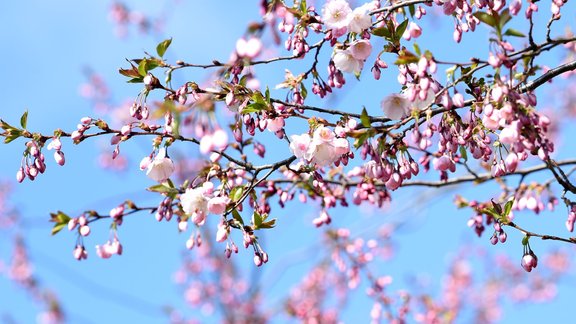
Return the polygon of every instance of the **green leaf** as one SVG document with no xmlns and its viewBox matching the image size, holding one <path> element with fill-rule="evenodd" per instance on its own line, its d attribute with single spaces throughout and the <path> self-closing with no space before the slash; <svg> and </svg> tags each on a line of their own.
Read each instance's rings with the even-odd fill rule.
<svg viewBox="0 0 576 324">
<path fill-rule="evenodd" d="M 149 71 L 153 70 L 154 69 L 160 65 L 160 62 L 155 59 L 142 59 L 139 63 L 138 68 L 138 72 L 141 77 L 145 77 Z"/>
<path fill-rule="evenodd" d="M 233 202 L 236 202 L 240 200 L 243 194 L 244 188 L 245 187 L 235 187 L 230 191 L 229 196 Z"/>
<path fill-rule="evenodd" d="M 134 78 L 140 77 L 140 75 L 137 69 L 136 68 L 128 69 L 124 69 L 120 68 L 119 71 L 120 74 L 127 77 Z"/>
<path fill-rule="evenodd" d="M 416 56 L 412 53 L 408 51 L 404 50 L 399 53 L 398 58 L 395 62 L 394 64 L 399 65 L 406 65 L 410 63 L 416 63 L 419 61 L 419 57 Z"/>
<path fill-rule="evenodd" d="M 273 219 L 262 223 L 259 228 L 264 229 L 269 229 L 274 228 L 276 223 L 276 219 Z"/>
<path fill-rule="evenodd" d="M 514 198 L 512 197 L 511 199 L 507 201 L 504 207 L 503 216 L 507 217 L 505 218 L 507 219 L 510 212 L 512 208 L 514 202 Z"/>
<path fill-rule="evenodd" d="M 307 97 L 308 92 L 304 84 L 302 82 L 301 84 L 301 94 L 303 99 L 306 99 Z"/>
<path fill-rule="evenodd" d="M 22 128 L 26 129 L 27 123 L 28 113 L 27 109 L 23 114 L 20 119 L 20 124 Z"/>
<path fill-rule="evenodd" d="M 394 33 L 396 41 L 400 39 L 405 31 L 408 25 L 408 19 L 406 19 L 397 27 Z"/>
<path fill-rule="evenodd" d="M 60 231 L 66 226 L 67 226 L 67 223 L 59 223 L 55 224 L 51 231 L 51 235 L 55 235 L 56 234 Z"/>
<path fill-rule="evenodd" d="M 363 107 L 363 109 L 361 113 L 360 119 L 363 126 L 367 128 L 371 127 L 370 117 L 369 116 L 365 107 Z"/>
<path fill-rule="evenodd" d="M 467 161 L 467 152 L 464 146 L 460 146 L 459 150 L 460 152 L 460 154 L 462 158 L 463 159 L 465 160 L 463 161 Z"/>
<path fill-rule="evenodd" d="M 504 35 L 518 37 L 526 37 L 526 35 L 519 31 L 511 28 L 509 28 L 505 31 Z"/>
<path fill-rule="evenodd" d="M 475 12 L 473 15 L 477 18 L 482 22 L 490 26 L 495 27 L 496 27 L 496 21 L 495 17 L 487 13 L 478 11 L 479 12 Z"/>
<path fill-rule="evenodd" d="M 148 71 L 146 65 L 147 60 L 146 59 L 142 59 L 144 60 L 141 60 L 138 66 L 138 72 L 141 77 L 145 77 L 146 76 Z"/>
<path fill-rule="evenodd" d="M 481 210 L 482 212 L 483 213 L 491 216 L 498 220 L 501 218 L 500 214 L 496 212 L 493 208 L 485 208 Z"/>
<path fill-rule="evenodd" d="M 254 226 L 255 229 L 261 228 L 260 227 L 262 223 L 262 217 L 259 213 L 255 211 L 253 214 L 252 218 L 252 222 Z"/>
<path fill-rule="evenodd" d="M 156 184 L 158 185 L 154 185 L 146 189 L 147 190 L 153 192 L 163 193 L 170 194 L 174 194 L 178 192 L 178 190 L 174 188 L 169 188 L 171 187 L 164 185 L 166 184 Z"/>
<path fill-rule="evenodd" d="M 376 28 L 372 30 L 372 34 L 376 36 L 383 37 L 387 39 L 391 39 L 392 35 L 390 32 L 390 30 L 385 26 L 377 28 Z"/>
<path fill-rule="evenodd" d="M 161 42 L 157 45 L 156 50 L 159 56 L 162 57 L 163 57 L 166 51 L 170 45 L 172 41 L 172 38 L 168 39 L 167 39 Z"/>
<path fill-rule="evenodd" d="M 364 132 L 357 138 L 354 144 L 354 146 L 356 149 L 363 145 L 370 136 L 371 135 L 367 132 Z"/>
<path fill-rule="evenodd" d="M 412 4 L 408 6 L 409 12 L 412 17 L 415 15 L 415 6 L 416 5 Z"/>
<path fill-rule="evenodd" d="M 267 85 L 265 92 L 265 101 L 269 103 L 270 103 L 270 91 Z"/>
<path fill-rule="evenodd" d="M 136 77 L 138 78 L 133 78 L 127 81 L 129 83 L 142 83 L 143 81 L 143 77 Z"/>
<path fill-rule="evenodd" d="M 527 244 L 528 246 L 529 240 L 530 237 L 526 235 L 526 236 L 523 237 L 522 241 L 522 245 L 526 246 Z"/>
<path fill-rule="evenodd" d="M 303 13 L 301 14 L 306 14 L 307 10 L 307 4 L 306 0 L 302 0 L 301 2 L 300 0 L 300 11 Z"/>
<path fill-rule="evenodd" d="M 250 104 L 243 108 L 241 112 L 243 114 L 262 111 L 262 110 L 266 110 L 268 106 L 266 104 L 262 103 L 255 102 L 255 103 Z"/>
<path fill-rule="evenodd" d="M 413 46 L 415 52 L 417 56 L 421 56 L 421 52 L 420 47 L 416 44 L 418 43 L 414 43 Z"/>
<path fill-rule="evenodd" d="M 244 226 L 244 222 L 239 212 L 235 209 L 233 209 L 231 213 L 232 213 L 233 218 L 243 226 Z"/>
<path fill-rule="evenodd" d="M 498 22 L 499 30 L 501 31 L 504 27 L 512 18 L 510 14 L 509 13 L 509 9 L 505 9 L 500 13 Z"/>
<path fill-rule="evenodd" d="M 21 130 L 13 129 L 11 131 L 10 130 L 6 136 L 5 135 L 4 143 L 7 144 L 15 140 L 21 136 L 22 134 Z"/>
<path fill-rule="evenodd" d="M 260 103 L 265 104 L 266 102 L 261 92 L 255 92 L 251 97 L 252 100 L 256 103 Z"/>
</svg>

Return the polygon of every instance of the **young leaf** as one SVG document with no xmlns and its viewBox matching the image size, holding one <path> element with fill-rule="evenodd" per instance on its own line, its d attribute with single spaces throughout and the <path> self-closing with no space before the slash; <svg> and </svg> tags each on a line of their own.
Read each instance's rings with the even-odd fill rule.
<svg viewBox="0 0 576 324">
<path fill-rule="evenodd" d="M 148 71 L 147 68 L 147 61 L 148 60 L 144 59 L 140 61 L 138 67 L 138 72 L 140 76 L 144 77 L 146 76 Z"/>
<path fill-rule="evenodd" d="M 365 107 L 363 107 L 363 109 L 361 113 L 360 119 L 363 126 L 367 128 L 371 127 L 370 117 L 369 117 Z"/>
<path fill-rule="evenodd" d="M 482 22 L 490 26 L 495 27 L 496 27 L 496 20 L 494 16 L 487 14 L 489 13 L 482 12 L 478 11 L 480 12 L 475 12 L 473 15 L 477 18 Z"/>
<path fill-rule="evenodd" d="M 461 156 L 464 161 L 467 161 L 467 152 L 465 147 L 464 146 L 460 146 L 459 151 Z"/>
<path fill-rule="evenodd" d="M 242 226 L 244 226 L 244 222 L 241 216 L 237 210 L 235 209 L 232 210 L 232 215 L 235 220 L 239 222 Z"/>
<path fill-rule="evenodd" d="M 518 37 L 526 37 L 526 35 L 519 31 L 511 28 L 509 28 L 505 31 L 504 35 Z"/>
<path fill-rule="evenodd" d="M 67 226 L 67 223 L 59 223 L 55 224 L 51 231 L 51 235 L 55 235 L 56 234 L 60 231 L 66 226 Z"/>
<path fill-rule="evenodd" d="M 146 189 L 147 190 L 153 192 L 163 193 L 170 194 L 174 194 L 178 192 L 178 190 L 174 188 L 171 188 L 167 186 L 164 184 L 156 184 L 158 185 L 154 185 Z"/>
<path fill-rule="evenodd" d="M 507 218 L 512 208 L 514 201 L 514 200 L 512 197 L 511 199 L 507 201 L 504 207 L 503 216 L 505 216 Z"/>
<path fill-rule="evenodd" d="M 383 27 L 376 28 L 372 30 L 372 33 L 373 35 L 383 37 L 389 40 L 390 40 L 392 35 L 387 27 L 383 26 Z"/>
<path fill-rule="evenodd" d="M 161 42 L 157 45 L 156 50 L 159 56 L 162 57 L 163 57 L 167 49 L 170 45 L 172 41 L 172 38 L 168 39 L 167 39 Z"/>
<path fill-rule="evenodd" d="M 408 25 L 408 19 L 406 19 L 397 27 L 394 33 L 395 37 L 395 40 L 400 40 Z"/>
<path fill-rule="evenodd" d="M 270 229 L 274 227 L 275 227 L 276 219 L 271 219 L 273 220 L 267 221 L 262 223 L 259 228 L 264 229 Z"/>
<path fill-rule="evenodd" d="M 253 214 L 252 218 L 252 222 L 253 224 L 255 229 L 261 228 L 260 227 L 262 223 L 262 219 L 261 215 L 257 212 L 255 211 Z"/>
<path fill-rule="evenodd" d="M 28 115 L 28 111 L 26 110 L 21 117 L 20 122 L 22 128 L 25 129 L 26 129 Z"/>
</svg>

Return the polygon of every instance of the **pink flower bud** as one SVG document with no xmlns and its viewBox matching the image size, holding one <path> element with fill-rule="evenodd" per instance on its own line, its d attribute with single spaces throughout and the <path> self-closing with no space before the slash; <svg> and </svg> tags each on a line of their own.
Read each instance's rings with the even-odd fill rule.
<svg viewBox="0 0 576 324">
<path fill-rule="evenodd" d="M 185 244 L 187 249 L 190 250 L 195 246 L 195 239 L 192 237 L 190 237 L 186 242 Z"/>
<path fill-rule="evenodd" d="M 58 138 L 53 138 L 51 142 L 48 144 L 47 149 L 50 150 L 54 149 L 55 150 L 61 150 L 62 145 L 60 139 Z"/>
<path fill-rule="evenodd" d="M 61 166 L 63 166 L 65 164 L 65 160 L 64 153 L 61 151 L 56 151 L 54 154 L 54 158 L 57 164 Z"/>
<path fill-rule="evenodd" d="M 254 262 L 257 267 L 260 267 L 263 263 L 261 256 L 259 254 L 255 254 L 254 258 Z"/>
<path fill-rule="evenodd" d="M 71 139 L 76 142 L 77 141 L 79 141 L 83 136 L 83 132 L 81 132 L 77 130 L 76 130 L 74 131 L 73 131 L 71 135 Z"/>
<path fill-rule="evenodd" d="M 507 172 L 511 173 L 515 171 L 518 165 L 518 161 L 519 161 L 518 157 L 514 152 L 510 152 L 506 158 L 505 160 L 505 164 Z"/>
<path fill-rule="evenodd" d="M 89 235 L 91 231 L 89 226 L 88 225 L 84 225 L 80 227 L 79 231 L 81 235 L 85 237 Z"/>
<path fill-rule="evenodd" d="M 496 245 L 498 242 L 498 237 L 497 239 L 496 235 L 494 235 L 490 238 L 490 242 L 492 245 Z"/>
<path fill-rule="evenodd" d="M 84 247 L 80 245 L 77 245 L 73 252 L 73 257 L 79 261 L 83 259 L 87 259 L 87 253 Z"/>
<path fill-rule="evenodd" d="M 82 226 L 86 225 L 88 222 L 85 216 L 81 215 L 83 216 L 78 217 L 78 219 L 77 220 L 79 225 Z"/>
<path fill-rule="evenodd" d="M 454 106 L 460 108 L 464 107 L 465 102 L 464 101 L 463 95 L 459 93 L 456 93 L 452 98 L 452 102 Z"/>
<path fill-rule="evenodd" d="M 22 183 L 25 177 L 24 168 L 21 167 L 17 172 L 16 177 L 17 181 L 20 183 Z"/>
<path fill-rule="evenodd" d="M 78 220 L 75 218 L 71 218 L 68 223 L 68 226 L 67 226 L 70 231 L 74 230 L 78 224 Z"/>
<path fill-rule="evenodd" d="M 219 242 L 224 242 L 228 237 L 229 230 L 228 229 L 226 225 L 219 225 L 218 228 L 216 235 L 216 241 Z"/>
</svg>

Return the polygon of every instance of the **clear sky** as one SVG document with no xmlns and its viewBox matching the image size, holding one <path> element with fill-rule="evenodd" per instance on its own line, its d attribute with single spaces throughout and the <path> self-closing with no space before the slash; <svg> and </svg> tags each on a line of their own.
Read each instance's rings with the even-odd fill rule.
<svg viewBox="0 0 576 324">
<path fill-rule="evenodd" d="M 84 72 L 88 67 L 103 76 L 111 91 L 111 101 L 120 103 L 137 95 L 141 86 L 129 84 L 116 71 L 127 63 L 124 59 L 141 57 L 144 51 L 152 52 L 159 41 L 173 36 L 173 43 L 167 55 L 168 60 L 184 59 L 188 62 L 207 63 L 214 59 L 226 60 L 249 20 L 259 20 L 257 1 L 134 1 L 128 5 L 154 17 L 163 16 L 167 20 L 161 31 L 144 36 L 131 26 L 125 38 L 116 37 L 114 24 L 108 19 L 110 3 L 61 0 L 54 2 L 31 0 L 10 2 L 0 12 L 0 96 L 0 118 L 16 124 L 23 110 L 29 109 L 29 130 L 49 133 L 58 128 L 72 131 L 82 116 L 95 114 L 89 101 L 79 95 L 79 88 L 86 80 Z M 111 152 L 113 148 L 104 140 L 94 140 L 75 147 L 64 139 L 63 146 L 67 161 L 65 167 L 58 167 L 48 156 L 48 170 L 35 181 L 16 185 L 9 203 L 18 209 L 24 220 L 24 233 L 38 277 L 47 286 L 53 288 L 61 301 L 70 323 L 159 323 L 168 321 L 162 310 L 167 304 L 179 308 L 186 314 L 195 314 L 182 300 L 182 291 L 173 283 L 173 275 L 180 265 L 180 257 L 184 250 L 185 234 L 178 234 L 174 223 L 158 223 L 148 214 L 128 218 L 119 233 L 126 252 L 122 256 L 104 260 L 97 258 L 93 246 L 107 241 L 107 224 L 97 224 L 86 241 L 90 256 L 88 260 L 79 263 L 71 257 L 76 237 L 65 230 L 55 237 L 50 236 L 49 213 L 60 209 L 74 216 L 87 209 L 109 210 L 127 198 L 149 205 L 158 204 L 158 198 L 142 190 L 154 183 L 137 169 L 140 158 L 149 154 L 150 143 L 139 138 L 122 147 L 122 154 L 129 158 L 128 171 L 117 173 L 99 169 L 97 160 L 103 150 Z M 454 190 L 426 199 L 427 190 L 399 190 L 392 206 L 385 210 L 359 208 L 341 209 L 332 215 L 336 226 L 349 226 L 353 233 L 374 235 L 375 224 L 400 222 L 404 224 L 396 234 L 396 257 L 389 262 L 379 262 L 374 272 L 395 277 L 394 289 L 409 288 L 415 278 L 427 279 L 436 290 L 452 257 L 466 244 L 475 244 L 491 252 L 509 255 L 518 260 L 519 268 L 522 249 L 519 233 L 508 231 L 509 243 L 493 247 L 488 243 L 489 234 L 478 240 L 465 225 L 470 212 L 456 210 L 452 202 Z M 265 267 L 254 270 L 250 255 L 245 253 L 237 257 L 247 274 L 256 271 L 256 278 L 277 280 L 268 293 L 271 308 L 296 283 L 315 255 L 306 246 L 321 248 L 319 231 L 314 229 L 311 222 L 320 209 L 312 204 L 304 208 L 292 202 L 283 210 L 277 209 L 278 225 L 273 234 L 263 237 L 272 260 Z M 572 276 L 561 282 L 556 299 L 551 303 L 532 306 L 505 302 L 503 320 L 510 323 L 523 322 L 562 321 L 576 298 Z M 365 107 L 376 113 L 382 96 L 399 89 L 392 71 L 376 83 L 366 72 L 360 84 L 348 77 L 347 91 L 325 105 L 344 107 Z M 0 277 L 0 320 L 11 319 L 18 323 L 33 323 L 39 310 L 36 303 L 12 282 Z M 12 181 L 19 167 L 23 141 L 0 146 L 0 181 Z M 527 226 L 561 234 L 566 213 L 562 210 L 555 213 L 545 213 L 537 217 L 520 214 Z M 367 322 L 371 305 L 359 290 L 358 297 L 344 313 L 344 320 Z M 450 27 L 440 19 L 430 26 L 439 32 L 423 41 L 424 47 L 453 42 Z M 465 35 L 463 48 L 476 49 L 484 56 L 488 50 L 483 37 L 488 37 L 486 30 L 475 35 Z M 262 83 L 276 85 L 284 72 L 276 65 L 261 68 Z M 7 236 L 0 236 L 0 259 L 8 260 L 11 246 Z M 471 54 L 454 52 L 438 47 L 438 53 L 447 59 L 467 59 Z M 538 251 L 546 251 L 559 243 L 537 242 L 532 245 Z M 484 190 L 459 188 L 461 194 L 487 196 Z M 177 77 L 202 80 L 202 71 L 192 71 Z M 288 156 L 288 148 L 268 148 L 273 156 Z M 287 263 L 286 273 L 278 278 L 275 273 Z M 560 56 L 551 53 L 549 65 L 557 63 Z M 574 6 L 563 9 L 574 16 Z M 370 97 L 361 94 L 367 89 L 372 89 Z"/>
</svg>

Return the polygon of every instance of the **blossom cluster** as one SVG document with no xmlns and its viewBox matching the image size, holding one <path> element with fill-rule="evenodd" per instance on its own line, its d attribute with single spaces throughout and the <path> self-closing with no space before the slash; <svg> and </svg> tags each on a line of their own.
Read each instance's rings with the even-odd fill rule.
<svg viewBox="0 0 576 324">
<path fill-rule="evenodd" d="M 343 163 L 347 163 L 347 159 L 346 155 L 350 152 L 350 145 L 346 138 L 337 137 L 334 131 L 324 126 L 320 126 L 314 130 L 312 137 L 307 133 L 299 135 L 293 135 L 289 138 L 291 139 L 290 148 L 293 154 L 297 157 L 308 163 L 321 167 L 329 166 L 338 161 L 342 161 Z"/>
</svg>

